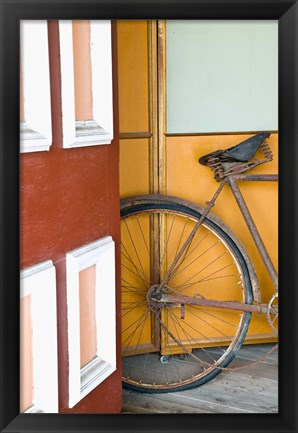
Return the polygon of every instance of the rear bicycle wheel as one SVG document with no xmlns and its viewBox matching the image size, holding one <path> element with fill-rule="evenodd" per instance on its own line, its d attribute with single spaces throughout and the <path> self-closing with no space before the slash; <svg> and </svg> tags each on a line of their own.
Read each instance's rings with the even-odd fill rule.
<svg viewBox="0 0 298 433">
<path fill-rule="evenodd" d="M 152 295 L 183 244 L 201 216 L 201 208 L 183 200 L 168 196 L 152 195 L 129 198 L 121 202 L 122 325 L 123 383 L 125 387 L 144 392 L 163 392 L 178 391 L 202 385 L 217 375 L 233 360 L 244 340 L 252 313 L 192 305 L 164 305 L 159 308 L 152 308 Z M 226 226 L 217 218 L 209 214 L 196 233 L 194 238 L 172 273 L 164 289 L 169 294 L 181 294 L 192 297 L 199 297 L 224 301 L 235 301 L 250 304 L 254 301 L 247 263 L 234 240 L 227 232 Z"/>
</svg>

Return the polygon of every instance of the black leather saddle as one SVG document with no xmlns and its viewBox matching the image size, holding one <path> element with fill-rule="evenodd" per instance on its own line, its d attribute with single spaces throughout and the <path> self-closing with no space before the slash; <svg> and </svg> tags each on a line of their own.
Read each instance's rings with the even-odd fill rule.
<svg viewBox="0 0 298 433">
<path fill-rule="evenodd" d="M 261 144 L 265 141 L 264 140 L 270 136 L 270 133 L 266 132 L 262 132 L 257 134 L 242 142 L 230 148 L 223 150 L 219 150 L 215 151 L 203 156 L 199 159 L 199 163 L 203 165 L 210 165 L 210 158 L 216 157 L 222 162 L 246 162 L 253 158 Z"/>
</svg>

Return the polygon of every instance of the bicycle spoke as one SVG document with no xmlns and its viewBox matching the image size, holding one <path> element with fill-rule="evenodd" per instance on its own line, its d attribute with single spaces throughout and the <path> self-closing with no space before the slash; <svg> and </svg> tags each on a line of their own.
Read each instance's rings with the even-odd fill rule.
<svg viewBox="0 0 298 433">
<path fill-rule="evenodd" d="M 187 265 L 174 275 L 176 277 L 188 268 L 200 258 L 207 252 L 211 249 L 216 245 L 216 242 L 213 246 L 200 255 L 198 256 L 194 259 Z"/>
<path fill-rule="evenodd" d="M 177 247 L 174 257 L 176 257 L 179 251 L 181 244 L 182 239 L 185 231 L 186 225 L 189 220 L 190 219 L 186 218 L 183 226 L 183 230 L 182 230 L 178 245 L 177 246 Z"/>
<path fill-rule="evenodd" d="M 130 307 L 124 307 L 123 306 L 122 311 L 126 311 L 128 312 L 135 309 L 137 307 L 142 305 L 146 305 L 146 302 L 143 300 L 139 302 L 132 302 L 134 303 L 129 302 Z M 124 317 L 124 315 L 121 316 Z M 126 302 L 121 302 L 124 303 Z M 127 301 L 126 303 L 128 303 Z"/>
<path fill-rule="evenodd" d="M 124 220 L 124 222 L 126 226 L 129 236 L 130 239 L 132 244 L 137 257 L 138 261 L 143 272 L 143 274 L 145 274 L 142 264 L 142 263 L 139 256 L 137 249 L 135 245 L 135 243 L 132 236 L 127 224 L 126 220 Z M 148 281 L 146 282 L 149 283 L 150 286 L 150 281 Z"/>
<path fill-rule="evenodd" d="M 175 287 L 177 288 L 175 289 L 183 287 L 185 288 L 189 288 L 197 284 L 208 281 L 208 280 L 204 278 L 199 280 L 198 280 L 194 282 L 188 283 L 190 284 L 185 284 L 185 283 Z M 212 273 L 207 276 L 208 277 L 217 273 L 228 267 L 232 266 L 234 264 L 232 263 L 231 263 Z M 201 272 L 198 272 L 197 274 L 191 277 L 192 278 Z"/>
<path fill-rule="evenodd" d="M 138 274 L 122 263 L 122 267 L 123 267 L 133 274 L 141 280 L 142 280 L 145 286 L 145 288 L 147 288 L 148 290 L 149 286 L 146 286 L 147 281 L 146 281 Z"/>
<path fill-rule="evenodd" d="M 137 221 L 139 228 L 141 232 L 141 235 L 145 245 L 146 249 L 148 253 L 149 256 L 150 254 L 149 248 L 145 239 L 145 237 L 139 221 L 139 218 L 136 216 Z"/>
<path fill-rule="evenodd" d="M 131 289 L 130 290 L 130 291 L 134 291 L 139 293 L 141 292 L 145 294 L 147 290 L 147 288 L 145 287 L 141 288 L 137 286 L 135 286 L 131 284 L 125 279 L 122 276 L 121 281 L 122 282 L 123 282 L 126 284 L 121 286 L 124 287 Z"/>
<path fill-rule="evenodd" d="M 135 354 L 137 354 L 137 349 L 139 345 L 142 334 L 142 332 L 144 328 L 146 321 L 147 320 L 144 320 L 142 326 L 141 328 L 140 326 L 140 331 L 138 341 L 136 345 Z M 150 313 L 150 311 L 148 311 L 148 316 Z M 147 314 L 146 317 L 147 319 Z"/>
<path fill-rule="evenodd" d="M 164 249 L 164 251 L 162 259 L 160 262 L 159 267 L 158 274 L 159 276 L 161 272 L 161 268 L 163 263 L 166 256 L 169 240 L 171 235 L 174 223 L 176 216 L 175 214 L 174 217 L 172 220 L 172 222 L 170 230 L 167 238 L 166 245 Z"/>
<path fill-rule="evenodd" d="M 202 337 L 210 342 L 212 342 L 213 341 L 206 336 L 206 335 L 199 331 L 191 325 L 186 321 L 183 321 L 183 324 L 188 326 L 193 331 L 197 334 L 198 334 Z M 187 332 L 184 327 L 183 328 L 180 322 L 179 323 L 178 317 L 174 315 L 175 314 L 171 312 L 172 317 L 175 317 L 179 325 L 185 334 L 186 336 L 187 334 Z M 191 341 L 189 341 L 190 345 L 193 344 L 200 344 L 198 340 L 193 337 L 189 334 L 187 335 L 191 336 Z"/>
<path fill-rule="evenodd" d="M 139 322 L 140 318 L 137 318 L 136 320 L 127 327 L 121 331 L 121 334 L 125 334 L 124 333 L 138 322 Z M 143 317 L 144 313 L 143 313 L 141 317 Z M 129 337 L 131 335 L 130 333 Z"/>
<path fill-rule="evenodd" d="M 201 308 L 200 307 L 200 312 L 212 317 L 218 320 L 219 321 L 224 323 L 228 325 L 233 327 L 234 328 L 238 328 L 236 327 L 238 326 L 233 323 L 229 322 L 226 320 L 220 317 L 210 313 L 210 312 L 205 309 Z M 238 315 L 239 317 L 239 313 L 235 312 L 236 311 L 229 310 L 229 314 L 231 314 L 235 316 Z M 191 305 L 189 305 L 190 308 L 195 308 Z"/>
<path fill-rule="evenodd" d="M 148 314 L 148 309 L 147 311 L 145 310 L 142 315 L 140 319 L 135 322 L 134 323 L 134 324 L 137 323 L 135 328 L 131 334 L 123 341 L 122 340 L 122 345 L 128 341 L 128 346 L 127 344 L 126 349 L 124 352 L 125 355 L 126 351 L 134 336 L 137 331 L 142 323 L 143 319 L 144 321 L 146 320 L 149 313 Z M 123 330 L 122 334 L 124 332 Z"/>
<path fill-rule="evenodd" d="M 146 356 L 146 360 L 144 361 L 144 365 L 142 371 L 141 377 L 139 378 L 139 382 L 141 383 L 146 367 L 146 363 L 147 363 L 149 356 L 149 352 L 147 352 Z M 154 320 L 154 324 L 151 335 L 151 340 L 152 342 L 155 334 L 155 322 Z M 155 372 L 154 377 L 156 377 L 156 369 L 155 367 Z M 158 359 L 158 354 L 156 351 L 156 355 Z"/>
<path fill-rule="evenodd" d="M 199 344 L 198 343 L 198 341 L 191 336 L 179 322 L 177 317 L 175 316 L 176 323 L 178 324 L 186 338 L 189 343 L 190 346 Z M 214 362 L 216 362 L 215 360 L 204 347 L 200 346 L 200 347 L 205 354 Z M 202 336 L 208 340 L 208 336 L 207 338 L 204 334 L 200 333 L 196 330 L 195 331 L 197 332 Z M 188 326 L 194 330 L 194 329 L 192 326 L 187 323 L 186 323 Z M 210 343 L 211 342 L 213 341 L 209 339 Z M 190 336 L 190 340 L 189 338 Z M 173 315 L 172 316 L 173 318 Z"/>
<path fill-rule="evenodd" d="M 141 298 L 145 299 L 146 296 L 141 293 L 136 292 L 135 290 L 127 289 L 124 287 L 123 291 L 122 289 L 122 295 L 123 293 L 127 294 L 131 294 L 129 295 L 133 294 L 133 296 L 143 297 Z"/>
<path fill-rule="evenodd" d="M 207 265 L 202 268 L 197 272 L 189 278 L 186 280 L 180 285 L 176 286 L 176 289 L 188 285 L 185 283 L 187 283 L 193 279 L 193 278 L 201 273 L 218 260 L 226 254 L 228 254 L 225 252 L 219 256 L 212 261 Z M 221 269 L 216 271 L 211 274 L 208 275 L 208 277 L 211 275 L 215 274 L 221 270 L 226 268 L 228 266 L 226 266 Z M 204 278 L 201 280 L 199 281 L 204 281 Z M 234 264 L 232 263 L 229 266 Z"/>
<path fill-rule="evenodd" d="M 208 237 L 211 232 L 209 230 L 204 237 L 192 248 L 194 249 L 191 249 L 185 258 L 186 259 L 196 250 L 198 246 L 202 244 L 204 240 Z"/>
<path fill-rule="evenodd" d="M 145 274 L 136 266 L 131 258 L 132 257 L 128 257 L 121 249 L 121 255 L 125 258 L 126 258 L 127 261 L 132 264 L 139 276 L 142 278 L 146 278 L 145 279 L 146 282 L 147 278 Z M 127 251 L 125 247 L 123 246 L 126 251 Z M 143 277 L 142 276 L 143 274 Z M 149 284 L 149 281 L 148 282 Z"/>
<path fill-rule="evenodd" d="M 193 374 L 192 370 L 191 370 L 188 362 L 186 362 L 186 364 L 189 370 L 190 376 L 193 376 Z M 174 329 L 175 328 L 177 336 L 179 334 L 177 328 L 176 324 L 173 320 Z M 179 377 L 181 381 L 180 374 L 179 376 Z"/>
<path fill-rule="evenodd" d="M 178 271 L 182 265 L 182 264 L 196 249 L 207 237 L 210 232 L 208 232 L 205 237 L 198 242 L 194 248 L 190 251 L 191 242 L 188 246 L 184 254 L 178 262 L 176 267 L 174 268 L 171 276 L 169 280 L 170 281 L 171 280 L 179 274 L 185 269 L 188 267 L 189 266 L 187 266 L 178 272 Z M 213 245 L 203 253 L 199 256 L 196 258 L 200 258 L 201 257 L 216 245 L 219 242 L 215 242 L 215 244 Z M 176 251 L 175 258 L 177 254 L 177 252 Z"/>
<path fill-rule="evenodd" d="M 215 330 L 223 336 L 228 340 L 232 339 L 229 337 L 220 330 L 215 327 L 212 325 L 206 320 L 205 320 L 201 317 L 194 313 L 194 312 L 190 310 L 188 311 L 198 319 L 206 324 L 210 327 Z"/>
</svg>

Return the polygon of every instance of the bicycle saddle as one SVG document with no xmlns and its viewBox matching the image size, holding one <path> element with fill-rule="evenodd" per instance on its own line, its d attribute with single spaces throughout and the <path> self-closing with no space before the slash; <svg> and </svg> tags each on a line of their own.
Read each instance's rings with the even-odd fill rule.
<svg viewBox="0 0 298 433">
<path fill-rule="evenodd" d="M 246 162 L 253 158 L 261 144 L 265 141 L 264 140 L 270 136 L 270 133 L 264 132 L 255 135 L 244 141 L 239 143 L 239 144 L 224 150 L 219 150 L 215 151 L 203 156 L 199 159 L 199 163 L 203 165 L 209 165 L 209 158 L 216 157 L 223 162 Z"/>
</svg>

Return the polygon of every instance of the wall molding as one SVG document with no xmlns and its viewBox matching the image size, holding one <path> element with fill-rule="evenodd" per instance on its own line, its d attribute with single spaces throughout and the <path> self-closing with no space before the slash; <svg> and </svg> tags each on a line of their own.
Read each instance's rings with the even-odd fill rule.
<svg viewBox="0 0 298 433">
<path fill-rule="evenodd" d="M 74 142 L 72 147 L 78 147 L 96 145 L 103 144 L 107 144 L 107 141 L 110 142 L 111 137 L 110 133 L 103 128 L 99 126 L 95 120 L 89 120 L 85 121 L 75 121 L 76 141 Z"/>
<path fill-rule="evenodd" d="M 34 152 L 41 151 L 49 151 L 51 144 L 50 140 L 37 131 L 36 131 L 26 122 L 20 122 L 20 149 L 22 153 Z"/>
<path fill-rule="evenodd" d="M 111 236 L 108 236 L 69 252 L 66 256 L 67 302 L 68 332 L 69 370 L 69 407 L 71 408 L 76 404 L 116 370 L 116 327 L 115 323 L 116 319 L 115 300 L 115 246 Z M 96 323 L 96 340 L 97 346 L 96 353 L 96 357 L 87 364 L 81 368 L 80 363 L 80 321 L 79 286 L 79 272 L 93 265 L 96 266 L 95 309 Z"/>
<path fill-rule="evenodd" d="M 56 300 L 56 282 L 55 269 L 51 260 L 49 260 L 25 269 L 20 272 L 20 298 L 31 295 L 32 344 L 33 348 L 33 385 L 34 389 L 33 398 L 33 405 L 24 412 L 26 413 L 58 413 L 58 377 L 57 354 L 57 323 Z"/>
<path fill-rule="evenodd" d="M 119 134 L 119 138 L 122 139 L 142 139 L 151 138 L 153 137 L 153 133 L 145 131 L 146 132 L 123 132 Z"/>
<path fill-rule="evenodd" d="M 228 132 L 202 132 L 182 133 L 165 133 L 166 138 L 167 137 L 177 137 L 206 136 L 214 136 L 219 135 L 217 136 L 224 135 L 245 135 L 256 134 L 262 132 L 268 132 L 272 134 L 277 134 L 278 130 L 263 130 L 261 131 L 244 131 L 234 132 L 236 131 Z"/>
<path fill-rule="evenodd" d="M 69 148 L 91 146 L 97 145 L 110 144 L 113 138 L 113 104 L 112 81 L 112 58 L 111 35 L 111 21 L 105 21 L 90 20 L 90 49 L 91 57 L 92 87 L 92 101 L 93 119 L 75 120 L 74 74 L 72 28 L 72 20 L 60 20 L 59 25 L 61 69 L 62 111 L 63 145 L 64 148 Z"/>
<path fill-rule="evenodd" d="M 21 65 L 23 85 L 24 112 L 25 120 L 20 123 L 20 153 L 43 151 L 48 151 L 52 143 L 51 112 L 49 65 L 48 34 L 47 29 L 47 21 L 43 20 L 35 21 L 22 20 L 20 25 L 21 59 Z"/>
</svg>

